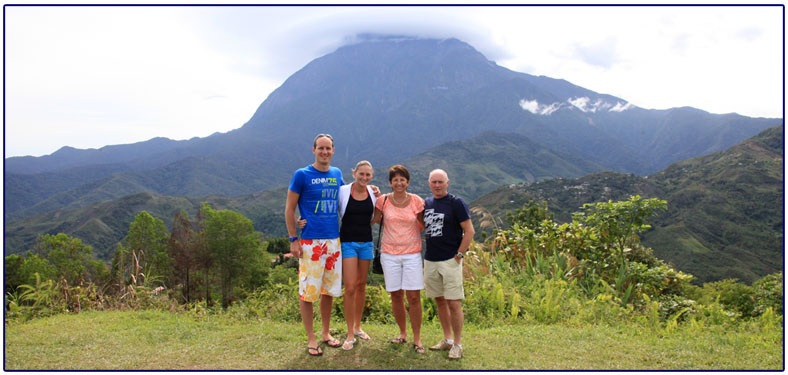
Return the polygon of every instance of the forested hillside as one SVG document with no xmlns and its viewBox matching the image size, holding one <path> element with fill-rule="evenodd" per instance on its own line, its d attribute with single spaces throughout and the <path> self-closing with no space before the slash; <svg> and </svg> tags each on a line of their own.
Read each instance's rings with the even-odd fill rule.
<svg viewBox="0 0 788 375">
<path fill-rule="evenodd" d="M 678 269 L 695 275 L 700 282 L 734 277 L 749 282 L 783 268 L 784 213 L 783 162 L 783 127 L 773 127 L 725 151 L 702 156 L 673 164 L 663 171 L 646 177 L 610 172 L 596 173 L 576 179 L 559 179 L 503 187 L 474 201 L 471 206 L 482 207 L 502 218 L 507 210 L 514 210 L 529 200 L 546 202 L 559 221 L 571 221 L 570 214 L 586 203 L 622 199 L 635 194 L 663 199 L 668 202 L 668 210 L 654 219 L 653 229 L 643 234 L 643 243 L 652 248 L 657 256 L 675 265 Z"/>
</svg>

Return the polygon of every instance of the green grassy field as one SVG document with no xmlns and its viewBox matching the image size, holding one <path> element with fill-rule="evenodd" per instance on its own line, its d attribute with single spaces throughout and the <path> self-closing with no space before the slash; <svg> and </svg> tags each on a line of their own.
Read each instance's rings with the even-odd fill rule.
<svg viewBox="0 0 788 375">
<path fill-rule="evenodd" d="M 109 311 L 56 316 L 5 325 L 5 370 L 53 369 L 58 370 L 256 370 L 260 369 L 421 370 L 561 370 L 584 369 L 613 370 L 778 370 L 784 369 L 782 327 L 764 329 L 754 324 L 742 324 L 733 328 L 680 326 L 669 333 L 663 328 L 653 330 L 626 323 L 616 327 L 598 326 L 537 325 L 525 323 L 487 328 L 467 325 L 463 334 L 464 358 L 450 362 L 446 352 L 428 352 L 423 355 L 415 354 L 410 343 L 398 346 L 387 341 L 399 332 L 394 325 L 368 324 L 363 326 L 373 340 L 360 342 L 351 352 L 325 347 L 323 357 L 310 357 L 305 352 L 306 336 L 300 323 L 238 319 L 226 314 L 213 314 L 200 317 L 157 311 Z M 435 344 L 441 337 L 440 326 L 426 321 L 422 333 L 425 346 Z M 332 326 L 344 331 L 343 324 L 335 321 Z M 335 337 L 344 339 L 343 331 Z"/>
</svg>

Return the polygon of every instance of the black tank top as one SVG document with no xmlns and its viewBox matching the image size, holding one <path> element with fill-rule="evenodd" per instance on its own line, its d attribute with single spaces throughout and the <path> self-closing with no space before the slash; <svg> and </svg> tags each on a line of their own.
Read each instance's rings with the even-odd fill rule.
<svg viewBox="0 0 788 375">
<path fill-rule="evenodd" d="M 371 198 L 368 193 L 367 199 L 361 201 L 355 200 L 352 195 L 348 197 L 348 202 L 342 220 L 340 231 L 340 242 L 372 242 L 372 234 L 370 222 L 374 209 Z"/>
</svg>

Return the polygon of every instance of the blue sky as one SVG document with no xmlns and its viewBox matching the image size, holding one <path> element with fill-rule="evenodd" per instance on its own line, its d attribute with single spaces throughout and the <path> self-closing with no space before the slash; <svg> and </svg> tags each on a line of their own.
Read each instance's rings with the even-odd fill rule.
<svg viewBox="0 0 788 375">
<path fill-rule="evenodd" d="M 380 33 L 463 40 L 500 65 L 516 71 L 564 79 L 591 90 L 620 97 L 639 107 L 661 109 L 688 105 L 714 113 L 736 113 L 756 117 L 782 117 L 783 104 L 782 7 L 510 6 L 370 6 L 116 7 L 13 7 L 6 7 L 5 30 L 5 156 L 46 155 L 64 146 L 91 148 L 142 141 L 158 136 L 183 140 L 235 129 L 243 125 L 271 92 L 310 61 L 331 52 L 361 33 Z"/>
</svg>

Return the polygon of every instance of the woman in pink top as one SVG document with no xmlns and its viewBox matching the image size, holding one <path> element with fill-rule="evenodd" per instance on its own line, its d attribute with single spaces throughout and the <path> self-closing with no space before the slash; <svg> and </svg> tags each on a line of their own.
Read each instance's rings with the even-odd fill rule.
<svg viewBox="0 0 788 375">
<path fill-rule="evenodd" d="M 424 288 L 421 252 L 424 206 L 424 201 L 419 196 L 407 193 L 410 175 L 408 169 L 401 165 L 395 165 L 389 169 L 389 180 L 393 193 L 379 197 L 376 202 L 373 223 L 378 223 L 383 217 L 383 226 L 381 240 L 381 263 L 383 267 L 386 290 L 391 294 L 393 314 L 400 330 L 400 335 L 390 342 L 399 344 L 406 342 L 406 312 L 404 299 L 407 295 L 409 307 L 409 314 L 414 337 L 414 350 L 421 355 L 425 352 L 420 336 L 422 317 L 422 309 L 420 293 Z"/>
</svg>

